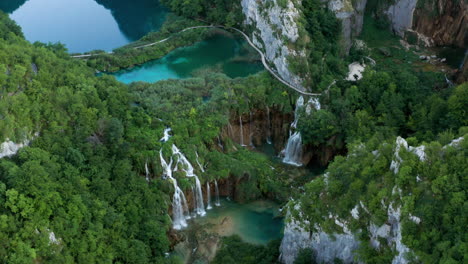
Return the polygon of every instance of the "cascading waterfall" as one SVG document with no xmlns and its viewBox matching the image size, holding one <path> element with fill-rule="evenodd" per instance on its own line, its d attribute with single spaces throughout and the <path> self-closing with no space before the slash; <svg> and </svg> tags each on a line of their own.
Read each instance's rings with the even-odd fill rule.
<svg viewBox="0 0 468 264">
<path fill-rule="evenodd" d="M 181 165 L 181 169 L 185 172 L 187 177 L 194 177 L 196 185 L 195 186 L 195 203 L 196 201 L 195 211 L 197 214 L 202 216 L 206 214 L 205 208 L 204 205 L 203 197 L 200 180 L 196 174 L 194 174 L 194 170 L 192 165 L 191 164 L 180 150 L 173 144 L 172 147 L 173 156 L 174 154 L 178 159 L 176 165 L 177 168 L 179 164 Z"/>
<path fill-rule="evenodd" d="M 294 121 L 291 125 L 290 136 L 287 142 L 286 148 L 282 152 L 284 156 L 283 161 L 284 163 L 296 166 L 302 166 L 302 161 L 301 163 L 302 155 L 302 139 L 301 135 L 299 131 L 293 133 L 293 129 L 297 128 L 297 124 L 299 119 L 299 113 L 300 109 L 304 104 L 304 99 L 301 95 L 296 102 L 295 117 Z"/>
<path fill-rule="evenodd" d="M 209 182 L 207 182 L 207 205 L 206 209 L 208 210 L 212 209 L 211 203 L 211 199 L 210 186 Z"/>
<path fill-rule="evenodd" d="M 196 161 L 199 167 L 202 172 L 206 172 L 205 171 L 203 167 L 199 161 L 199 156 L 197 152 L 195 152 L 196 154 Z"/>
<path fill-rule="evenodd" d="M 168 129 L 167 127 L 164 131 L 163 137 L 160 140 L 160 142 L 167 142 L 171 136 L 169 133 L 171 130 L 172 132 L 172 129 L 168 127 Z"/>
<path fill-rule="evenodd" d="M 283 162 L 291 165 L 298 166 L 302 166 L 301 160 L 302 158 L 302 140 L 300 132 L 297 131 L 293 134 L 292 134 L 288 140 L 286 147 L 284 151 L 284 155 Z"/>
<path fill-rule="evenodd" d="M 145 173 L 146 181 L 149 182 L 150 180 L 149 175 L 149 171 L 147 162 L 145 162 Z"/>
<path fill-rule="evenodd" d="M 304 100 L 303 96 L 300 96 L 297 101 L 296 103 L 296 107 L 295 112 L 294 114 L 295 118 L 292 124 L 291 125 L 292 128 L 296 128 L 299 118 L 299 112 L 300 108 L 304 105 Z"/>
<path fill-rule="evenodd" d="M 268 144 L 272 144 L 271 135 L 271 123 L 270 114 L 270 110 L 268 106 L 266 106 L 267 114 L 267 142 Z"/>
<path fill-rule="evenodd" d="M 174 229 L 179 230 L 187 227 L 187 223 L 186 218 L 188 217 L 184 214 L 187 212 L 188 214 L 188 207 L 186 199 L 184 194 L 178 186 L 176 179 L 172 177 L 172 172 L 171 168 L 172 164 L 172 159 L 169 164 L 163 159 L 162 151 L 160 151 L 160 156 L 161 164 L 163 168 L 165 175 L 173 184 L 174 188 L 174 193 L 172 202 L 173 226 Z"/>
<path fill-rule="evenodd" d="M 239 115 L 240 132 L 240 145 L 243 146 L 247 146 L 244 143 L 243 128 L 243 124 L 241 115 Z"/>
<path fill-rule="evenodd" d="M 216 206 L 220 206 L 221 204 L 220 205 L 219 192 L 218 185 L 216 179 L 215 182 L 215 191 L 216 199 L 215 204 Z"/>
</svg>

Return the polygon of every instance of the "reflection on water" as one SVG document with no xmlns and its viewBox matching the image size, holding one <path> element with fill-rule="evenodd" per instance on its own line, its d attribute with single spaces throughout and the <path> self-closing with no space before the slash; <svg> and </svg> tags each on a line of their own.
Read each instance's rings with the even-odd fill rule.
<svg viewBox="0 0 468 264">
<path fill-rule="evenodd" d="M 158 30 L 164 21 L 167 11 L 161 7 L 158 0 L 136 0 L 131 2 L 124 0 L 51 0 L 7 1 L 1 0 L 0 9 L 12 15 L 9 16 L 21 26 L 27 40 L 33 42 L 38 41 L 46 43 L 50 42 L 54 43 L 59 42 L 65 44 L 70 52 L 82 52 L 99 49 L 108 51 L 136 40 L 153 30 Z"/>
<path fill-rule="evenodd" d="M 191 46 L 179 48 L 171 52 L 163 58 L 149 62 L 133 68 L 120 71 L 112 74 L 119 80 L 124 83 L 129 83 L 137 81 L 156 82 L 161 80 L 187 78 L 193 76 L 193 74 L 207 67 L 214 68 L 211 70 L 220 70 L 230 77 L 243 77 L 258 72 L 264 68 L 258 61 L 253 62 L 239 59 L 248 56 L 243 41 L 223 35 L 218 34 L 206 40 Z"/>
</svg>

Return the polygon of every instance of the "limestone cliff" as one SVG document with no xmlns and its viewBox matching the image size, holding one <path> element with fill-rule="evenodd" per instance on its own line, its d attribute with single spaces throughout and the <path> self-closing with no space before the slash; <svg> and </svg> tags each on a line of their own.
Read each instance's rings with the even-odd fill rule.
<svg viewBox="0 0 468 264">
<path fill-rule="evenodd" d="M 301 17 L 300 6 L 300 1 L 257 0 L 242 0 L 242 9 L 246 18 L 245 25 L 252 28 L 252 39 L 254 44 L 259 48 L 263 50 L 269 63 L 273 64 L 275 69 L 283 79 L 304 91 L 307 90 L 304 84 L 308 76 L 300 76 L 290 69 L 290 60 L 298 60 L 302 63 L 303 67 L 307 67 L 306 53 L 305 49 L 300 47 L 298 44 L 302 38 L 306 37 L 306 35 L 298 22 Z"/>
<path fill-rule="evenodd" d="M 468 47 L 468 2 L 463 0 L 440 0 L 424 1 L 418 0 L 418 6 L 414 13 L 414 21 L 412 26 L 414 30 L 431 38 L 436 46 L 441 46 L 452 45 L 460 47 Z"/>
<path fill-rule="evenodd" d="M 364 13 L 367 2 L 367 0 L 354 0 L 356 1 L 348 0 L 320 0 L 325 3 L 326 3 L 329 9 L 333 11 L 336 15 L 336 17 L 342 21 L 342 41 L 344 50 L 348 51 L 352 44 L 353 39 L 360 35 L 362 30 Z"/>
</svg>

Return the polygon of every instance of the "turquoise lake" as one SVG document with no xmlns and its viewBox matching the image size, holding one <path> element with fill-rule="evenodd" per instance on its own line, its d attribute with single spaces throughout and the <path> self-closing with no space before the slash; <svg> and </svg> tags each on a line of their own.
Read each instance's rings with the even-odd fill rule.
<svg viewBox="0 0 468 264">
<path fill-rule="evenodd" d="M 258 60 L 252 61 L 249 55 L 249 48 L 245 41 L 223 34 L 217 34 L 205 40 L 191 46 L 179 48 L 171 52 L 163 58 L 148 62 L 142 65 L 112 73 L 118 80 L 124 83 L 129 83 L 138 81 L 155 82 L 162 80 L 188 78 L 194 76 L 201 71 L 207 70 L 221 72 L 232 78 L 239 77 L 243 77 L 257 72 L 263 70 L 263 66 Z"/>
<path fill-rule="evenodd" d="M 0 4 L 0 9 L 9 14 L 12 19 L 21 26 L 27 40 L 31 42 L 39 41 L 46 43 L 54 43 L 59 42 L 65 44 L 71 53 L 95 50 L 101 50 L 110 51 L 115 48 L 122 46 L 138 39 L 152 31 L 158 30 L 166 19 L 167 10 L 161 6 L 157 0 L 136 0 L 132 1 L 120 0 L 20 0 L 8 1 L 2 0 Z"/>
</svg>

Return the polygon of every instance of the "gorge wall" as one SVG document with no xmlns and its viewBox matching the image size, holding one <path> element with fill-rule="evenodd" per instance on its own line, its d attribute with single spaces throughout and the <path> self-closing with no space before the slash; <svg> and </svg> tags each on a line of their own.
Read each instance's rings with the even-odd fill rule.
<svg viewBox="0 0 468 264">
<path fill-rule="evenodd" d="M 304 91 L 309 90 L 305 84 L 309 76 L 301 76 L 290 70 L 290 60 L 300 61 L 303 67 L 307 67 L 306 50 L 298 44 L 306 37 L 305 31 L 298 22 L 301 18 L 300 1 L 296 0 L 285 1 L 271 0 L 242 0 L 242 11 L 246 18 L 244 22 L 247 27 L 251 27 L 251 38 L 254 44 L 265 53 L 267 61 L 275 66 L 276 71 L 283 79 Z"/>
</svg>

